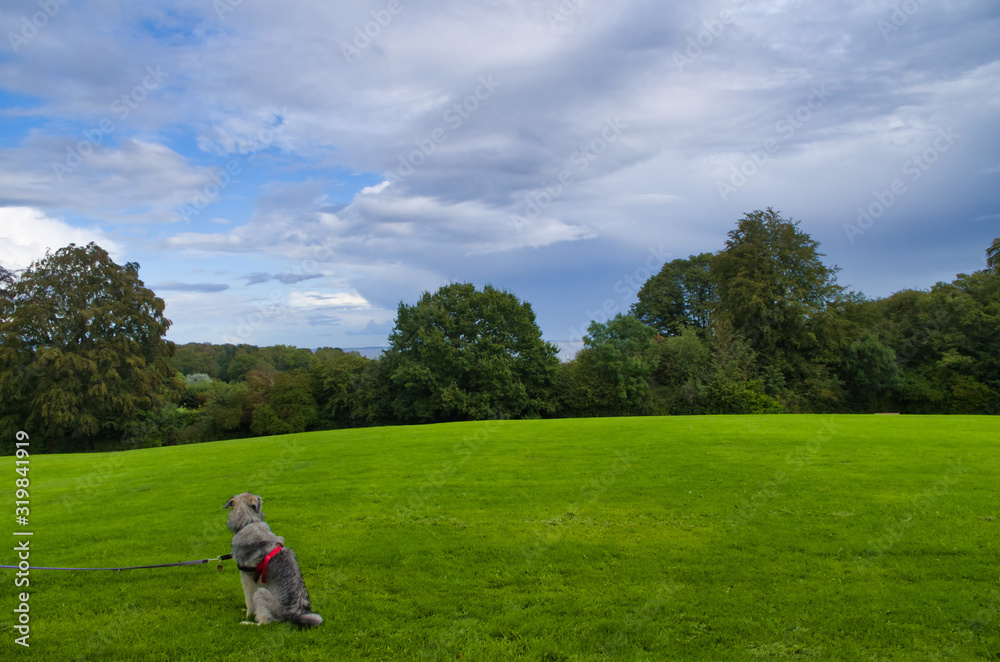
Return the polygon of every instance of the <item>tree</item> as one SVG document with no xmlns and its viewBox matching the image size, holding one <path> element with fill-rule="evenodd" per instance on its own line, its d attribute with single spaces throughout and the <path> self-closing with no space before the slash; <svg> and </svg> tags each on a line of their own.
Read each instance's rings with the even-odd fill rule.
<svg viewBox="0 0 1000 662">
<path fill-rule="evenodd" d="M 693 328 L 686 328 L 678 335 L 657 337 L 654 347 L 658 360 L 651 378 L 656 388 L 666 392 L 660 396 L 664 405 L 663 414 L 693 414 L 700 413 L 699 385 L 707 380 L 712 364 L 713 359 L 708 341 Z"/>
<path fill-rule="evenodd" d="M 710 324 L 712 313 L 717 303 L 716 287 L 710 272 L 710 266 L 713 256 L 710 252 L 665 263 L 660 272 L 648 280 L 639 291 L 638 300 L 630 309 L 631 314 L 664 336 L 679 336 L 684 328 L 699 329 L 703 334 Z"/>
<path fill-rule="evenodd" d="M 265 402 L 254 407 L 250 431 L 256 435 L 271 435 L 303 432 L 314 423 L 317 417 L 317 406 L 312 394 L 308 372 L 303 367 L 290 372 L 277 374 L 272 385 L 265 395 Z"/>
<path fill-rule="evenodd" d="M 65 450 L 91 449 L 98 438 L 120 435 L 131 420 L 162 408 L 179 397 L 184 388 L 168 361 L 175 347 L 163 338 L 171 322 L 164 317 L 165 304 L 138 278 L 139 264 L 132 262 L 118 266 L 100 246 L 91 243 L 84 247 L 71 244 L 31 264 L 11 288 L 6 312 L 0 323 L 0 399 L 3 403 L 0 425 L 7 439 L 15 429 L 29 428 L 54 447 L 68 440 Z"/>
<path fill-rule="evenodd" d="M 835 278 L 838 268 L 824 266 L 819 244 L 798 228 L 799 222 L 784 219 L 770 208 L 746 215 L 728 235 L 725 248 L 712 259 L 711 268 L 718 286 L 719 310 L 731 320 L 735 332 L 746 339 L 754 351 L 764 363 L 776 362 L 786 365 L 819 346 L 816 326 L 829 306 L 843 293 Z"/>
<path fill-rule="evenodd" d="M 220 379 L 223 375 L 220 365 L 220 360 L 223 356 L 227 346 L 223 345 L 215 345 L 208 343 L 189 343 L 178 345 L 173 356 L 170 360 L 171 365 L 181 373 L 187 375 L 203 373 L 214 379 Z"/>
<path fill-rule="evenodd" d="M 13 289 L 18 277 L 16 273 L 0 265 L 0 323 L 8 321 L 9 317 L 13 312 Z"/>
<path fill-rule="evenodd" d="M 840 372 L 853 402 L 857 407 L 866 412 L 877 411 L 885 396 L 891 394 L 900 384 L 899 368 L 894 350 L 880 342 L 876 335 L 870 334 L 863 339 L 854 341 L 848 348 Z"/>
<path fill-rule="evenodd" d="M 322 426 L 339 428 L 358 424 L 363 418 L 361 407 L 361 388 L 366 370 L 371 361 L 356 352 L 346 353 L 339 349 L 323 348 L 316 351 L 314 363 L 310 371 L 314 382 L 314 391 Z"/>
<path fill-rule="evenodd" d="M 759 367 L 756 363 L 754 352 L 745 339 L 732 329 L 727 318 L 722 318 L 713 327 L 709 348 L 712 357 L 707 377 L 699 391 L 705 414 L 753 414 L 780 413 L 784 409 L 779 402 L 765 393 L 764 382 L 755 375 Z"/>
<path fill-rule="evenodd" d="M 578 357 L 581 367 L 588 368 L 583 373 L 592 372 L 597 378 L 596 382 L 603 387 L 596 394 L 599 400 L 589 404 L 590 413 L 621 415 L 636 415 L 644 413 L 646 397 L 649 389 L 648 379 L 656 364 L 656 358 L 651 352 L 656 331 L 635 317 L 618 314 L 606 323 L 592 322 L 588 328 L 588 335 L 584 337 L 584 348 Z"/>
<path fill-rule="evenodd" d="M 215 381 L 208 393 L 208 397 L 204 409 L 210 429 L 207 433 L 214 438 L 238 438 L 249 433 L 254 409 L 263 402 L 263 395 L 258 391 L 251 390 L 247 382 L 224 383 Z"/>
<path fill-rule="evenodd" d="M 197 409 L 207 401 L 209 393 L 215 384 L 209 375 L 202 373 L 198 373 L 187 376 L 184 380 L 185 392 L 180 396 L 179 405 L 188 409 Z"/>
<path fill-rule="evenodd" d="M 524 417 L 536 417 L 553 409 L 553 386 L 558 348 L 543 341 L 530 304 L 521 302 L 512 294 L 487 285 L 480 293 L 473 284 L 455 284 L 442 287 L 434 294 L 424 293 L 415 306 L 400 303 L 394 328 L 389 339 L 390 346 L 383 357 L 389 379 L 393 413 L 398 421 L 423 422 Z"/>
<path fill-rule="evenodd" d="M 572 360 L 559 365 L 557 371 L 558 394 L 559 400 L 558 415 L 565 417 L 596 416 L 606 414 L 607 404 L 612 398 L 612 387 L 601 379 L 594 366 L 593 353 L 582 349 Z"/>
<path fill-rule="evenodd" d="M 987 266 L 994 271 L 1000 273 L 1000 238 L 996 238 L 986 250 L 987 256 Z"/>
<path fill-rule="evenodd" d="M 357 382 L 357 389 L 355 393 L 355 398 L 351 406 L 353 423 L 359 425 L 372 425 L 376 426 L 393 424 L 397 420 L 393 412 L 393 386 L 391 378 L 389 361 L 384 358 L 376 360 L 370 360 L 364 364 L 364 368 Z"/>
<path fill-rule="evenodd" d="M 1000 272 L 983 270 L 969 275 L 960 273 L 952 283 L 938 283 L 931 289 L 929 300 L 931 314 L 939 327 L 927 337 L 934 354 L 935 364 L 926 366 L 925 374 L 934 375 L 940 388 L 945 390 L 949 413 L 969 413 L 992 414 L 1000 413 Z"/>
<path fill-rule="evenodd" d="M 261 348 L 258 355 L 280 372 L 290 372 L 302 368 L 308 368 L 313 361 L 313 353 L 309 349 L 283 345 L 277 345 Z"/>
<path fill-rule="evenodd" d="M 240 345 L 235 347 L 234 351 L 224 359 L 225 367 L 225 379 L 228 383 L 243 380 L 250 371 L 263 371 L 271 376 L 276 372 L 275 366 L 268 361 L 266 357 L 257 346 L 247 345 Z"/>
<path fill-rule="evenodd" d="M 684 329 L 681 335 L 659 339 L 656 350 L 661 359 L 653 376 L 656 387 L 654 396 L 663 414 L 744 414 L 777 413 L 783 410 L 779 402 L 765 393 L 763 381 L 755 375 L 755 355 L 743 338 L 734 333 L 725 317 L 712 326 L 710 337 L 704 338 L 693 329 Z"/>
<path fill-rule="evenodd" d="M 906 413 L 967 413 L 1000 414 L 1000 271 L 980 270 L 970 274 L 959 274 L 952 283 L 938 283 L 928 291 L 903 290 L 888 297 L 863 304 L 865 323 L 872 333 L 877 333 L 879 341 L 894 352 L 899 376 L 890 400 L 883 395 L 882 400 L 894 409 Z M 862 358 L 857 363 L 869 368 L 872 360 Z"/>
</svg>

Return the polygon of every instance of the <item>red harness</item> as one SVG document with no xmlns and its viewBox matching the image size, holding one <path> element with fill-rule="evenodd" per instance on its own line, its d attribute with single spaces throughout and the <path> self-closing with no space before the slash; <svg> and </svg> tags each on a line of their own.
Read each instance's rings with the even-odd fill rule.
<svg viewBox="0 0 1000 662">
<path fill-rule="evenodd" d="M 280 544 L 268 554 L 265 557 L 254 569 L 254 581 L 260 581 L 266 584 L 267 578 L 267 570 L 270 560 L 280 552 L 282 551 L 283 546 Z"/>
</svg>

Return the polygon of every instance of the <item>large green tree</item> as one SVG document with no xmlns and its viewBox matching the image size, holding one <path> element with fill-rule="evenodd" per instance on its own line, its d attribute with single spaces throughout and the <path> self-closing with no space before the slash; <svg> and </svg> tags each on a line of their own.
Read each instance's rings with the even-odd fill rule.
<svg viewBox="0 0 1000 662">
<path fill-rule="evenodd" d="M 27 429 L 54 448 L 73 450 L 92 448 L 96 439 L 122 436 L 136 420 L 154 413 L 179 396 L 184 387 L 168 362 L 174 346 L 163 338 L 171 322 L 164 317 L 165 304 L 138 278 L 138 263 L 116 264 L 104 249 L 93 243 L 83 246 L 71 244 L 31 264 L 8 290 L 0 323 L 0 433 L 8 440 L 12 430 Z"/>
<path fill-rule="evenodd" d="M 822 261 L 818 243 L 798 227 L 800 222 L 783 219 L 778 212 L 768 209 L 747 214 L 728 235 L 724 249 L 712 259 L 711 267 L 718 289 L 720 311 L 728 317 L 735 333 L 744 337 L 762 362 L 780 364 L 783 368 L 819 347 L 828 308 L 842 296 L 844 290 L 836 284 L 837 267 L 828 267 Z"/>
<path fill-rule="evenodd" d="M 987 267 L 995 271 L 1000 272 L 1000 238 L 996 238 L 987 249 Z"/>
<path fill-rule="evenodd" d="M 665 336 L 679 336 L 685 328 L 696 328 L 703 334 L 710 325 L 712 314 L 717 304 L 716 288 L 710 269 L 713 256 L 710 252 L 697 255 L 693 255 L 686 259 L 676 259 L 665 264 L 661 271 L 646 281 L 638 293 L 638 300 L 631 308 L 630 313 Z"/>
<path fill-rule="evenodd" d="M 355 352 L 347 353 L 339 349 L 321 348 L 316 353 L 310 371 L 313 381 L 313 388 L 319 411 L 319 424 L 324 427 L 333 428 L 347 427 L 360 424 L 364 419 L 362 407 L 362 388 L 367 370 L 372 361 Z"/>
<path fill-rule="evenodd" d="M 422 422 L 500 418 L 536 417 L 554 409 L 553 383 L 557 362 L 557 348 L 542 340 L 531 306 L 510 293 L 488 285 L 480 292 L 471 284 L 454 283 L 443 287 L 433 294 L 425 292 L 415 306 L 400 303 L 394 329 L 389 338 L 390 346 L 382 359 L 389 379 L 393 413 L 396 419 L 405 422 Z"/>
<path fill-rule="evenodd" d="M 656 365 L 657 359 L 652 353 L 655 330 L 633 316 L 619 314 L 606 323 L 592 322 L 584 339 L 584 349 L 576 356 L 577 369 L 570 373 L 575 379 L 570 385 L 569 402 L 570 408 L 580 413 L 607 415 L 636 415 L 647 413 L 648 379 Z"/>
</svg>

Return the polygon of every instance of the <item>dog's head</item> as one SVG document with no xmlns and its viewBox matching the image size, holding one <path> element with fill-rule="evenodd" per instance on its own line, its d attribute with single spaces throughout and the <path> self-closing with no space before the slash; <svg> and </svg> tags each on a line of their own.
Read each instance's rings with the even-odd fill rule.
<svg viewBox="0 0 1000 662">
<path fill-rule="evenodd" d="M 254 522 L 262 521 L 264 516 L 262 512 L 262 500 L 260 496 L 245 492 L 232 497 L 222 507 L 232 509 L 228 517 L 227 526 L 233 533 L 237 533 L 246 526 Z"/>
</svg>

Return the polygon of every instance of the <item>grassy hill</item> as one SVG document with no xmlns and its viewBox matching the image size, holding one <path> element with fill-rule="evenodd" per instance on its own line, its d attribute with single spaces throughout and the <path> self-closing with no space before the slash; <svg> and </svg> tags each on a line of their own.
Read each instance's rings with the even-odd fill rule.
<svg viewBox="0 0 1000 662">
<path fill-rule="evenodd" d="M 217 556 L 230 551 L 224 500 L 242 490 L 262 494 L 268 523 L 297 553 L 314 606 L 326 621 L 315 631 L 298 631 L 285 622 L 261 628 L 242 626 L 243 600 L 235 566 L 229 560 L 221 573 L 212 565 L 115 573 L 32 571 L 31 658 L 50 660 L 779 660 L 995 660 L 1000 654 L 1000 521 L 998 419 L 988 417 L 774 416 L 604 419 L 458 424 L 313 433 L 99 455 L 32 456 L 30 464 L 32 565 L 87 566 L 155 564 Z M 3 647 L 12 650 L 13 571 L 7 569 Z M 13 522 L 13 458 L 2 459 L 9 485 L 1 505 Z"/>
</svg>

